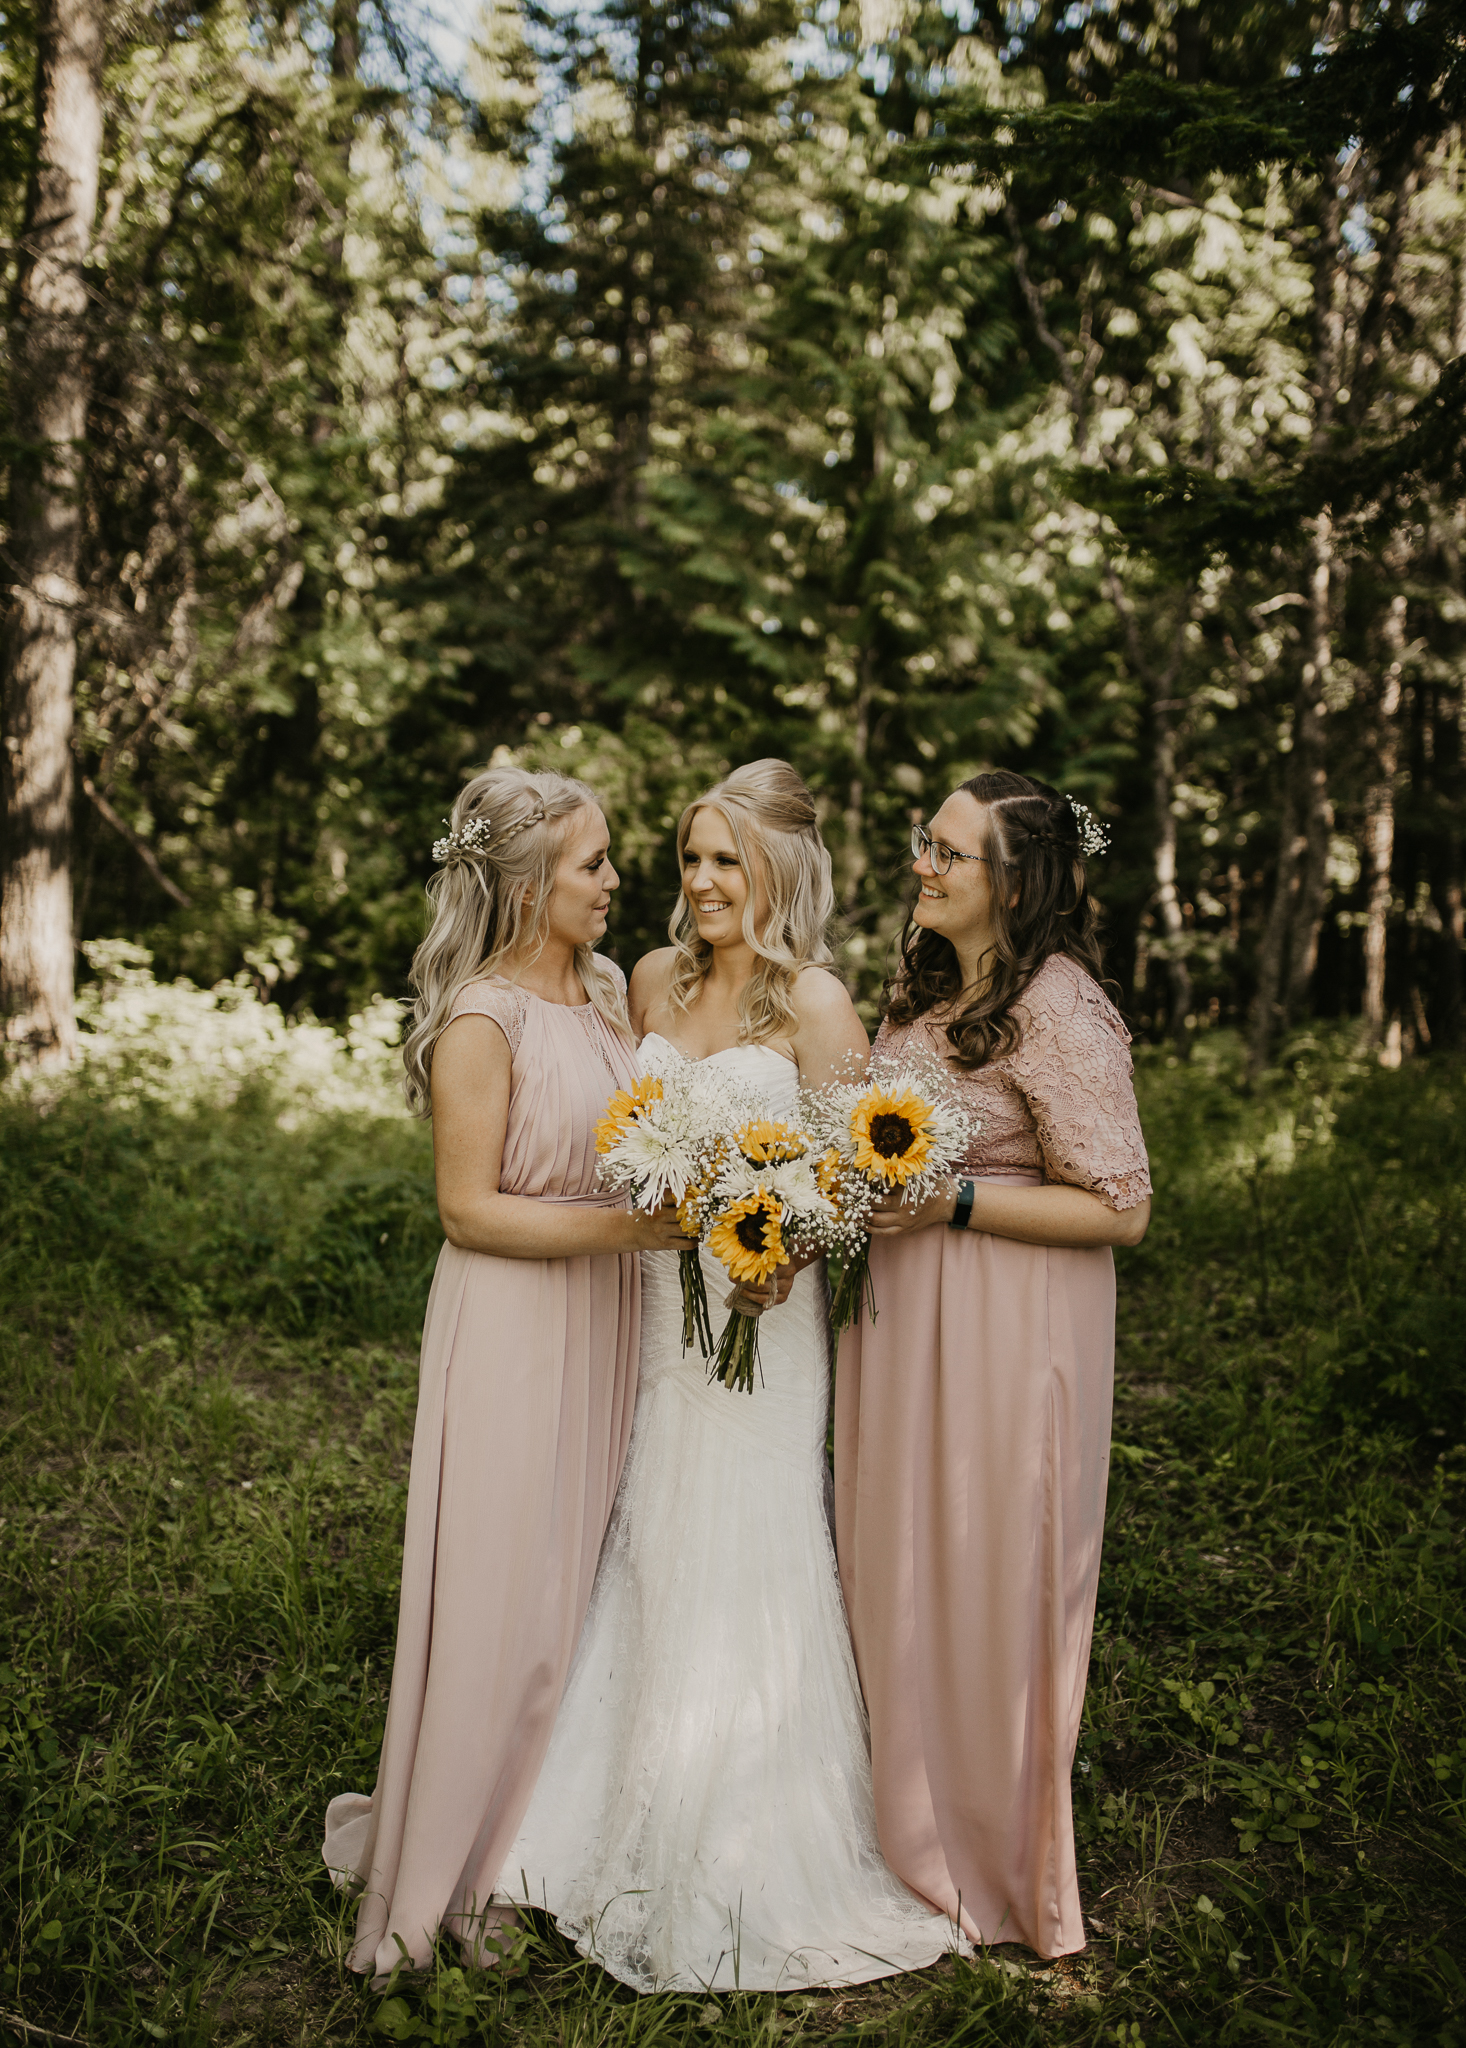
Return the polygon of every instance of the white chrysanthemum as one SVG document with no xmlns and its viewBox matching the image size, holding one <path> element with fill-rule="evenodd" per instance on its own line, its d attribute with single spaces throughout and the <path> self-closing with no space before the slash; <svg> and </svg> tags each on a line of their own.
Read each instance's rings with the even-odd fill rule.
<svg viewBox="0 0 1466 2048">
<path fill-rule="evenodd" d="M 636 1206 L 650 1211 L 668 1197 L 680 1203 L 690 1186 L 702 1177 L 730 1133 L 749 1117 L 750 1103 L 716 1068 L 687 1059 L 672 1047 L 649 1047 L 646 1068 L 661 1084 L 661 1096 L 639 1105 L 600 1162 L 603 1185 L 631 1189 Z"/>
<path fill-rule="evenodd" d="M 684 1130 L 666 1128 L 655 1116 L 645 1111 L 628 1125 L 611 1152 L 602 1161 L 602 1176 L 614 1186 L 634 1185 L 639 1207 L 655 1209 L 668 1195 L 679 1201 L 702 1166 L 703 1148 Z"/>
</svg>

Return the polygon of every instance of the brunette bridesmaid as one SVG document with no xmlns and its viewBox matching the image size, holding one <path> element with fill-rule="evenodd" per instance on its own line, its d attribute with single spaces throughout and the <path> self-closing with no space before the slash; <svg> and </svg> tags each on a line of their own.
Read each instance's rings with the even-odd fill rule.
<svg viewBox="0 0 1466 2048">
<path fill-rule="evenodd" d="M 408 1500 L 396 1658 L 376 1790 L 331 1800 L 322 1855 L 338 1881 L 362 1892 L 350 1967 L 383 1983 L 398 1961 L 425 1967 L 440 1926 L 457 1935 L 471 1963 L 500 1958 L 507 1911 L 489 1904 L 495 1880 L 525 1813 L 556 1716 L 626 1452 L 634 1401 L 639 1339 L 638 1251 L 683 1247 L 675 1221 L 634 1214 L 597 1190 L 593 1128 L 611 1093 L 638 1078 L 620 970 L 593 955 L 617 883 L 604 819 L 589 787 L 561 776 L 501 768 L 478 774 L 459 795 L 448 835 L 435 845 L 431 929 L 414 958 L 415 1020 L 404 1047 L 409 1104 L 433 1121 L 437 1199 L 446 1237 L 427 1308 Z"/>
<path fill-rule="evenodd" d="M 880 1847 L 904 1882 L 983 1942 L 1021 1941 L 1048 1958 L 1084 1947 L 1070 1798 L 1094 1613 L 1105 1505 L 1113 1381 L 1115 1279 L 1111 1246 L 1139 1244 L 1150 1218 L 1150 1176 L 1134 1098 L 1127 1032 L 1104 991 L 1084 859 L 1104 842 L 1087 809 L 1026 776 L 995 772 L 967 781 L 912 838 L 918 885 L 875 1054 L 926 1051 L 942 1059 L 981 1126 L 954 1189 L 914 1210 L 888 1204 L 876 1221 L 870 1259 L 878 1319 L 865 1315 L 840 1346 L 834 1411 L 839 1565 L 870 1723 Z"/>
</svg>

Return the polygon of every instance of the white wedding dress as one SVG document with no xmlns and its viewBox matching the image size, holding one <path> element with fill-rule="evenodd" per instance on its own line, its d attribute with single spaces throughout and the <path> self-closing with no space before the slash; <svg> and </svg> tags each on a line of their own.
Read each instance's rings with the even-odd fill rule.
<svg viewBox="0 0 1466 2048">
<path fill-rule="evenodd" d="M 701 1354 L 683 1351 L 677 1254 L 644 1255 L 639 1389 L 628 1456 L 588 1612 L 545 1763 L 495 1897 L 547 1908 L 583 1952 L 636 1990 L 775 1990 L 854 1983 L 930 1964 L 958 1943 L 948 1921 L 904 1888 L 878 1850 L 865 1722 L 825 1508 L 829 1349 L 823 1277 L 817 1267 L 799 1274 L 787 1303 L 760 1319 L 762 1382 L 749 1396 L 709 1382 Z M 793 1111 L 798 1069 L 769 1047 L 741 1046 L 713 1055 L 776 1116 Z M 722 1264 L 703 1253 L 714 1332 L 721 1330 L 729 1281 Z"/>
</svg>

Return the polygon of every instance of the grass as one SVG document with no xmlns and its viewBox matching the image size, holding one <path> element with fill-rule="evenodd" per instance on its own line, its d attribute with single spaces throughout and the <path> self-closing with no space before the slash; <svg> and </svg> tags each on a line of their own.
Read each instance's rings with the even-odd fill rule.
<svg viewBox="0 0 1466 2048">
<path fill-rule="evenodd" d="M 5 1299 L 1 1407 L 0 2027 L 29 2042 L 225 2044 L 420 2042 L 563 2045 L 838 2041 L 1159 2044 L 1163 2042 L 1466 2043 L 1466 1754 L 1461 1529 L 1466 1480 L 1466 1155 L 1458 1066 L 1363 1067 L 1339 1044 L 1304 1039 L 1257 1094 L 1238 1087 L 1234 1045 L 1204 1039 L 1189 1069 L 1148 1058 L 1140 1079 L 1160 1191 L 1150 1239 L 1121 1262 L 1120 1376 L 1109 1529 L 1075 1806 L 1091 1949 L 1052 1968 L 1016 1948 L 860 1991 L 790 1997 L 634 1998 L 536 1928 L 518 1976 L 465 1977 L 446 1948 L 434 1978 L 378 2002 L 342 1971 L 346 1918 L 318 1863 L 321 1811 L 334 1791 L 372 1782 L 389 1680 L 418 1323 L 436 1243 L 424 1133 L 400 1122 L 341 1114 L 282 1132 L 263 1083 L 222 1108 L 139 1108 L 82 1081 L 42 1113 L 0 1096 L 0 1283 Z"/>
</svg>

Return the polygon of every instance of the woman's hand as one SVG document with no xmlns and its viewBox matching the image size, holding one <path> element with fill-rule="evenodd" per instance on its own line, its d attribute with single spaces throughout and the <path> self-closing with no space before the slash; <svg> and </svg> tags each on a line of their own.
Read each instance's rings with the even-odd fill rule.
<svg viewBox="0 0 1466 2048">
<path fill-rule="evenodd" d="M 683 1252 L 694 1249 L 698 1241 L 684 1232 L 678 1218 L 677 1205 L 668 1199 L 654 1212 L 635 1210 L 624 1213 L 631 1239 L 623 1249 L 638 1252 L 669 1251 Z"/>
<path fill-rule="evenodd" d="M 745 1315 L 756 1315 L 783 1304 L 788 1298 L 797 1275 L 823 1254 L 811 1253 L 799 1259 L 785 1262 L 760 1287 L 749 1283 L 738 1283 L 724 1304 Z"/>
<path fill-rule="evenodd" d="M 949 1224 L 955 1212 L 956 1200 L 955 1184 L 949 1183 L 946 1187 L 917 1204 L 903 1203 L 899 1194 L 893 1191 L 881 1198 L 870 1218 L 871 1237 L 890 1237 L 940 1224 Z"/>
</svg>

